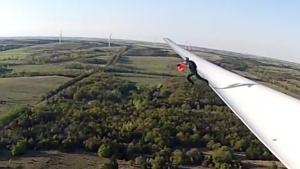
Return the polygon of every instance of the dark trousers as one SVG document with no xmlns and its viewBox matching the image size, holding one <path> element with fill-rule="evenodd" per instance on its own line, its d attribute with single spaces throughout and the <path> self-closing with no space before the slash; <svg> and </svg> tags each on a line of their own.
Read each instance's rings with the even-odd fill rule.
<svg viewBox="0 0 300 169">
<path fill-rule="evenodd" d="M 195 75 L 198 79 L 203 81 L 207 83 L 208 85 L 208 81 L 200 76 L 197 72 L 190 72 L 192 73 L 188 74 L 187 79 L 193 86 L 194 83 L 191 78 L 191 77 Z"/>
</svg>

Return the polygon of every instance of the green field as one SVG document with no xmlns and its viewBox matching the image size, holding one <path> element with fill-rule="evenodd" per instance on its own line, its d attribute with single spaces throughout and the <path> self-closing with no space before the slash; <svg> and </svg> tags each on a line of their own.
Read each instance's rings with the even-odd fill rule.
<svg viewBox="0 0 300 169">
<path fill-rule="evenodd" d="M 6 111 L 16 106 L 19 106 L 29 104 L 34 104 L 40 101 L 42 96 L 46 93 L 52 89 L 57 87 L 70 79 L 70 78 L 55 76 L 45 76 L 41 77 L 29 77 L 7 78 L 0 78 L 0 100 L 2 103 L 0 106 L 0 117 L 4 115 Z"/>
<path fill-rule="evenodd" d="M 65 71 L 65 69 L 62 65 L 54 64 L 47 64 L 43 65 L 20 65 L 12 66 L 13 72 L 17 73 L 24 72 L 40 72 L 44 73 L 51 72 L 58 72 Z"/>
<path fill-rule="evenodd" d="M 138 74 L 134 73 L 118 73 L 113 75 L 115 75 L 115 76 L 125 80 L 127 80 L 138 83 L 143 85 L 147 85 L 154 86 L 160 84 L 161 84 L 161 82 L 166 80 L 170 78 L 171 77 L 165 77 L 153 75 Z"/>
<path fill-rule="evenodd" d="M 117 65 L 120 65 L 124 66 L 131 67 L 136 70 L 141 71 L 149 72 L 164 73 L 176 74 L 177 73 L 176 69 L 176 65 L 183 60 L 180 59 L 175 57 L 162 57 L 156 56 L 158 57 L 148 56 L 142 56 L 144 57 L 136 56 L 123 56 L 119 61 Z"/>
<path fill-rule="evenodd" d="M 12 50 L 6 51 L 0 53 L 0 59 L 1 61 L 5 61 L 9 60 L 12 61 L 16 60 L 16 61 L 20 60 L 24 60 L 25 58 L 31 54 L 33 54 L 29 51 L 31 50 L 20 49 L 16 49 Z"/>
<path fill-rule="evenodd" d="M 116 69 L 120 68 L 124 68 L 130 71 L 132 71 L 132 73 L 122 73 L 113 74 L 123 79 L 129 80 L 143 85 L 149 85 L 154 86 L 161 83 L 166 80 L 170 78 L 170 76 L 183 76 L 186 74 L 184 73 L 178 73 L 176 69 L 176 65 L 180 62 L 182 62 L 181 58 L 165 56 L 167 57 L 161 56 L 122 56 L 114 66 Z"/>
<path fill-rule="evenodd" d="M 12 74 L 31 74 L 38 73 L 38 75 L 50 75 L 57 74 L 64 75 L 62 74 L 69 75 L 80 75 L 80 74 L 85 72 L 85 70 L 81 69 L 76 69 L 71 66 L 74 64 L 78 64 L 78 62 L 67 62 L 69 63 L 57 64 L 52 64 L 34 65 L 30 65 L 32 64 L 26 65 L 20 65 L 12 66 L 9 68 L 13 69 Z"/>
</svg>

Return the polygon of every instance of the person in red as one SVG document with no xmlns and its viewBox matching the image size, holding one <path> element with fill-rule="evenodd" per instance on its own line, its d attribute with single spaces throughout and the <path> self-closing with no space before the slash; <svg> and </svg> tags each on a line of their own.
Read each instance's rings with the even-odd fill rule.
<svg viewBox="0 0 300 169">
<path fill-rule="evenodd" d="M 194 83 L 192 79 L 191 80 L 192 76 L 196 76 L 199 80 L 205 81 L 208 85 L 208 81 L 200 76 L 197 71 L 197 66 L 195 62 L 186 57 L 185 61 L 184 62 L 177 65 L 177 69 L 179 72 L 183 72 L 185 70 L 186 66 L 188 66 L 190 70 L 190 72 L 187 77 L 187 80 L 193 85 Z"/>
</svg>

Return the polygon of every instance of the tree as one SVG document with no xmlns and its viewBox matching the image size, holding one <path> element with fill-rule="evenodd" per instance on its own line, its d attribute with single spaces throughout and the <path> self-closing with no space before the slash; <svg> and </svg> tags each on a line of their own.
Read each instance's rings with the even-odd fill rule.
<svg viewBox="0 0 300 169">
<path fill-rule="evenodd" d="M 237 141 L 236 141 L 234 145 L 234 150 L 240 151 L 244 151 L 246 146 L 247 146 L 247 144 L 245 140 L 246 139 L 242 139 Z"/>
<path fill-rule="evenodd" d="M 170 104 L 178 105 L 183 102 L 186 98 L 185 95 L 186 91 L 185 91 L 181 89 L 178 89 L 176 90 L 170 95 L 168 100 Z"/>
<path fill-rule="evenodd" d="M 184 133 L 180 131 L 180 132 L 177 133 L 176 136 L 177 139 L 182 142 L 185 142 L 187 139 Z"/>
<path fill-rule="evenodd" d="M 150 168 L 155 169 L 162 169 L 164 165 L 164 161 L 165 162 L 163 157 L 159 156 L 156 156 L 155 158 L 151 160 L 151 163 L 152 167 Z"/>
<path fill-rule="evenodd" d="M 213 150 L 217 149 L 221 147 L 221 144 L 220 143 L 216 143 L 212 140 L 207 143 L 207 147 L 208 149 Z"/>
<path fill-rule="evenodd" d="M 190 140 L 192 144 L 198 144 L 196 143 L 200 142 L 200 135 L 197 133 L 194 134 L 190 136 Z"/>
<path fill-rule="evenodd" d="M 27 149 L 27 142 L 24 140 L 20 141 L 16 144 L 17 145 L 12 146 L 11 151 L 12 156 L 15 156 L 23 154 Z"/>
<path fill-rule="evenodd" d="M 202 163 L 204 159 L 204 155 L 196 148 L 194 148 L 190 149 L 190 150 L 186 152 L 186 155 L 189 160 L 190 163 L 193 164 L 200 164 Z"/>
<path fill-rule="evenodd" d="M 260 151 L 257 147 L 251 146 L 248 148 L 247 147 L 246 154 L 247 158 L 252 159 L 258 159 L 260 155 Z"/>
<path fill-rule="evenodd" d="M 213 161 L 215 164 L 222 163 L 231 163 L 234 159 L 234 155 L 230 148 L 226 146 L 223 146 L 214 150 L 212 155 Z"/>
<path fill-rule="evenodd" d="M 140 146 L 136 143 L 133 141 L 129 143 L 127 147 L 127 154 L 131 155 L 136 154 L 140 152 Z"/>
<path fill-rule="evenodd" d="M 108 144 L 105 143 L 103 144 L 99 147 L 98 152 L 97 151 L 98 156 L 102 157 L 109 158 L 112 156 L 113 152 L 111 146 Z"/>
<path fill-rule="evenodd" d="M 99 146 L 100 144 L 100 140 L 95 137 L 92 137 L 88 138 L 88 139 L 84 141 L 84 145 L 86 149 L 90 151 L 94 151 L 95 152 Z"/>
<path fill-rule="evenodd" d="M 183 164 L 184 160 L 184 153 L 180 150 L 176 149 L 178 150 L 176 150 L 172 153 L 171 160 L 172 164 L 176 166 L 181 165 L 179 164 Z"/>
<path fill-rule="evenodd" d="M 216 143 L 212 140 L 210 140 L 206 145 L 207 148 L 211 150 L 212 150 L 212 146 Z"/>
<path fill-rule="evenodd" d="M 144 157 L 140 156 L 139 156 L 135 158 L 135 163 L 134 161 L 135 165 L 137 165 L 141 168 L 147 168 L 147 166 L 146 159 Z"/>
<path fill-rule="evenodd" d="M 231 164 L 225 163 L 217 163 L 215 166 L 215 168 L 220 169 L 233 169 L 233 166 Z"/>
</svg>

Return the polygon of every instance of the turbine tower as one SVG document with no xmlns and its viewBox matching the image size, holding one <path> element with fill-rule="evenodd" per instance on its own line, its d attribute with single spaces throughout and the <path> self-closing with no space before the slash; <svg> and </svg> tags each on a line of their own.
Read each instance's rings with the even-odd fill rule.
<svg viewBox="0 0 300 169">
<path fill-rule="evenodd" d="M 62 42 L 62 31 L 60 31 L 59 38 L 59 44 L 63 43 Z"/>
<path fill-rule="evenodd" d="M 108 44 L 109 49 L 111 46 L 111 40 L 112 34 L 109 35 Z"/>
<path fill-rule="evenodd" d="M 185 41 L 186 46 L 185 44 L 185 46 L 186 50 L 191 51 L 191 44 L 187 41 Z"/>
<path fill-rule="evenodd" d="M 185 49 L 188 50 L 189 50 L 189 46 L 187 41 L 185 41 Z"/>
</svg>

